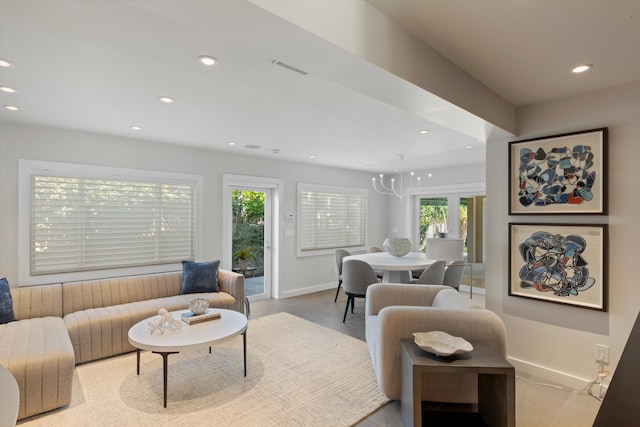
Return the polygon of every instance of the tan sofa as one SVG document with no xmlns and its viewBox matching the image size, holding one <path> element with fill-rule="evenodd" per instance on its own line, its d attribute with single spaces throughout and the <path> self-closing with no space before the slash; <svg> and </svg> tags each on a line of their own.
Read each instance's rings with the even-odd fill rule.
<svg viewBox="0 0 640 427">
<path fill-rule="evenodd" d="M 0 364 L 6 367 L 16 379 L 20 393 L 20 401 L 18 419 L 41 413 L 66 405 L 70 402 L 75 361 L 73 349 L 62 315 L 62 284 L 15 288 L 11 289 L 14 313 L 16 321 L 0 325 Z"/>
<path fill-rule="evenodd" d="M 400 340 L 406 338 L 413 339 L 413 332 L 441 331 L 470 340 L 478 340 L 486 342 L 506 359 L 506 330 L 503 322 L 496 314 L 475 304 L 467 297 L 448 286 L 384 284 L 375 284 L 368 287 L 366 296 L 365 321 L 365 335 L 380 390 L 390 399 L 399 401 L 401 394 Z M 477 378 L 472 374 L 433 374 L 423 381 L 422 401 L 460 403 L 477 403 Z"/>
<path fill-rule="evenodd" d="M 128 342 L 128 329 L 134 324 L 157 313 L 161 307 L 170 311 L 187 308 L 190 300 L 197 297 L 209 298 L 211 307 L 224 308 L 244 312 L 244 275 L 220 269 L 218 279 L 220 292 L 179 295 L 182 282 L 182 271 L 60 284 L 11 288 L 15 316 L 17 321 L 0 326 L 0 361 L 16 378 L 20 391 L 20 405 L 18 420 L 66 405 L 70 402 L 74 365 L 135 350 Z"/>
</svg>

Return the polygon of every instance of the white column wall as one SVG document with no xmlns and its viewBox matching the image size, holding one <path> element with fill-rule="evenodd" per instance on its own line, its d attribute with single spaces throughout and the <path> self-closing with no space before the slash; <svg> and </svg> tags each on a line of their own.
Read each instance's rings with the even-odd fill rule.
<svg viewBox="0 0 640 427">
<path fill-rule="evenodd" d="M 615 369 L 640 307 L 640 289 L 636 267 L 640 236 L 638 179 L 636 175 L 640 165 L 640 82 L 589 94 L 526 107 L 519 110 L 520 139 L 532 138 L 602 127 L 609 127 L 609 218 L 585 217 L 571 218 L 577 223 L 608 222 L 610 232 L 609 251 L 608 312 L 602 312 L 508 296 L 508 222 L 554 222 L 555 217 L 508 217 L 508 140 L 490 141 L 487 147 L 487 202 L 486 233 L 487 257 L 486 280 L 486 306 L 504 318 L 508 333 L 508 353 L 517 368 L 565 383 L 579 390 L 585 386 L 585 382 L 596 377 L 594 349 L 596 343 L 610 346 L 610 371 Z"/>
</svg>

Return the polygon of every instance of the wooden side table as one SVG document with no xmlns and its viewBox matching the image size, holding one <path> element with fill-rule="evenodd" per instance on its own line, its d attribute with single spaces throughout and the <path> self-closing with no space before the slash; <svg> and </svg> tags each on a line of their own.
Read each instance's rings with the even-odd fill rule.
<svg viewBox="0 0 640 427">
<path fill-rule="evenodd" d="M 447 357 L 440 357 L 427 352 L 421 349 L 410 339 L 402 339 L 401 344 L 401 363 L 402 369 L 401 412 L 404 426 L 422 426 L 422 403 L 421 399 L 422 379 L 424 373 L 458 373 L 463 374 L 473 373 L 478 375 L 478 413 L 486 425 L 490 427 L 515 427 L 515 368 L 484 342 L 471 342 L 474 348 L 473 352 Z"/>
</svg>

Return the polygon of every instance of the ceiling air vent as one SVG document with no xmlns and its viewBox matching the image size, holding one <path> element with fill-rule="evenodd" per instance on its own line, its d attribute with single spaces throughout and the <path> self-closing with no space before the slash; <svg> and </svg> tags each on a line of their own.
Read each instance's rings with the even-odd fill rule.
<svg viewBox="0 0 640 427">
<path fill-rule="evenodd" d="M 278 65 L 282 67 L 303 75 L 307 75 L 308 74 L 307 72 L 297 68 L 285 63 L 278 60 L 274 60 L 273 59 L 272 64 Z"/>
</svg>

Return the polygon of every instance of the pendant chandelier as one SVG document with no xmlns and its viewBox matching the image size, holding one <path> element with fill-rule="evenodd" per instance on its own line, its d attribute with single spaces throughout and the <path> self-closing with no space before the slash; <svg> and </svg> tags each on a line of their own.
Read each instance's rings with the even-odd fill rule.
<svg viewBox="0 0 640 427">
<path fill-rule="evenodd" d="M 405 190 L 403 179 L 404 174 L 403 167 L 404 154 L 399 154 L 400 160 L 399 181 L 399 186 L 396 186 L 396 178 L 390 178 L 387 183 L 385 183 L 384 174 L 379 174 L 379 183 L 377 183 L 376 178 L 372 176 L 372 182 L 373 188 L 376 192 L 387 195 L 391 195 L 402 198 L 410 193 L 411 188 L 413 188 L 413 182 L 415 176 L 417 181 L 417 186 L 421 186 L 421 177 L 416 177 L 412 170 L 409 174 L 409 185 Z M 430 172 L 427 177 L 430 179 L 432 175 Z"/>
</svg>

